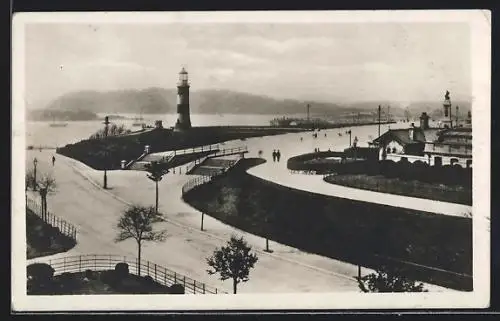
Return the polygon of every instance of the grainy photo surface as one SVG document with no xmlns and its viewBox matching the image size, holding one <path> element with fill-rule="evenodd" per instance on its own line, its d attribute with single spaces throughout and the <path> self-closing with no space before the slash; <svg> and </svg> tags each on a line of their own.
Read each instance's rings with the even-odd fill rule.
<svg viewBox="0 0 500 321">
<path fill-rule="evenodd" d="M 237 309 L 453 308 L 489 306 L 489 232 L 490 12 L 464 11 L 128 13 L 22 13 L 14 17 L 13 118 L 13 275 L 13 308 L 19 311 Z"/>
</svg>

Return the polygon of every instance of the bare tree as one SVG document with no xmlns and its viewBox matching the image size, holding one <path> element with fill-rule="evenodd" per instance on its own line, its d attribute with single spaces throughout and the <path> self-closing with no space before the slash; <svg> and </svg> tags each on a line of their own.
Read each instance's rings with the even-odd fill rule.
<svg viewBox="0 0 500 321">
<path fill-rule="evenodd" d="M 162 179 L 164 175 L 165 175 L 169 172 L 167 168 L 166 170 L 160 163 L 155 161 L 150 163 L 146 165 L 146 169 L 149 174 L 147 176 L 149 179 L 155 182 L 156 191 L 155 206 L 156 214 L 158 214 L 158 207 L 159 199 L 158 184 Z"/>
<path fill-rule="evenodd" d="M 237 284 L 241 282 L 247 282 L 250 270 L 258 260 L 256 254 L 250 253 L 251 248 L 243 238 L 244 237 L 238 238 L 235 236 L 231 236 L 230 240 L 227 242 L 227 246 L 215 250 L 212 257 L 207 258 L 207 263 L 212 269 L 206 271 L 211 275 L 219 272 L 221 280 L 232 279 L 233 281 L 233 293 L 237 294 Z"/>
<path fill-rule="evenodd" d="M 41 198 L 42 214 L 42 219 L 46 220 L 47 210 L 47 195 L 52 192 L 55 192 L 57 187 L 55 178 L 54 178 L 49 174 L 44 174 L 36 184 L 38 187 L 39 194 Z"/>
<path fill-rule="evenodd" d="M 26 172 L 25 177 L 25 191 L 27 191 L 29 186 L 33 187 L 35 183 L 34 180 L 35 180 L 34 176 L 34 172 L 32 169 L 28 169 Z"/>
<path fill-rule="evenodd" d="M 119 232 L 115 239 L 115 242 L 120 242 L 132 238 L 137 242 L 138 252 L 138 275 L 140 275 L 141 251 L 143 241 L 161 242 L 165 240 L 166 236 L 166 230 L 157 231 L 153 231 L 153 224 L 161 221 L 161 216 L 157 214 L 154 207 L 145 207 L 136 205 L 132 205 L 125 211 L 119 219 L 117 226 Z"/>
</svg>

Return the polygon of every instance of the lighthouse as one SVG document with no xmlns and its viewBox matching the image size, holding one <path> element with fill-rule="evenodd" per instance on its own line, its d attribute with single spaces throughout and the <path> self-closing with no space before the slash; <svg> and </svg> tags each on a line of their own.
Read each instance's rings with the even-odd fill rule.
<svg viewBox="0 0 500 321">
<path fill-rule="evenodd" d="M 190 114 L 189 99 L 189 90 L 190 86 L 188 80 L 188 72 L 183 67 L 179 74 L 179 80 L 177 84 L 177 111 L 178 117 L 175 126 L 175 130 L 178 131 L 187 130 L 191 128 Z"/>
</svg>

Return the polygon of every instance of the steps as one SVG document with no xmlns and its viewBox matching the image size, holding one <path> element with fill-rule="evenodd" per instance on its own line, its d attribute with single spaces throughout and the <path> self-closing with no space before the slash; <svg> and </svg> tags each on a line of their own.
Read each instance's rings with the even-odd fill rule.
<svg viewBox="0 0 500 321">
<path fill-rule="evenodd" d="M 226 171 L 237 163 L 238 159 L 214 158 L 208 158 L 202 163 L 193 170 L 190 174 L 194 175 L 209 176 L 213 176 L 218 175 Z"/>
</svg>

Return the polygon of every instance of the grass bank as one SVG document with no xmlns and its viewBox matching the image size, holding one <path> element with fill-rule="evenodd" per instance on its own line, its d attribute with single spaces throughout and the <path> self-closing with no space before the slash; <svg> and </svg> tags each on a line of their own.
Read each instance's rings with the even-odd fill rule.
<svg viewBox="0 0 500 321">
<path fill-rule="evenodd" d="M 66 273 L 54 276 L 41 287 L 36 284 L 32 285 L 28 283 L 28 295 L 83 295 L 112 294 L 174 294 L 177 286 L 173 288 L 165 286 L 156 282 L 146 275 L 145 277 L 129 274 L 119 279 L 115 275 L 115 271 L 111 270 L 103 271 L 95 271 L 87 270 L 86 272 Z"/>
<path fill-rule="evenodd" d="M 390 178 L 379 175 L 371 176 L 364 174 L 340 174 L 327 176 L 324 180 L 329 183 L 350 187 L 379 192 L 421 198 L 468 205 L 472 205 L 472 190 L 462 186 L 452 186 L 441 184 L 435 184 L 423 182 L 416 180 L 409 181 L 398 178 Z"/>
<path fill-rule="evenodd" d="M 30 210 L 26 208 L 26 220 L 27 254 L 27 259 L 51 255 L 58 253 L 65 252 L 73 248 L 76 244 L 75 240 L 61 233 L 59 229 L 48 224 Z"/>
<path fill-rule="evenodd" d="M 256 164 L 256 160 L 246 159 L 232 170 L 211 182 L 194 189 L 184 196 L 185 201 L 197 209 L 226 223 L 246 231 L 305 251 L 370 267 L 376 267 L 382 264 L 394 264 L 394 261 L 383 261 L 380 257 L 389 257 L 435 268 L 472 275 L 472 228 L 470 219 L 443 215 L 333 197 L 328 197 L 288 188 L 259 179 L 246 173 L 245 169 Z M 432 272 L 428 269 L 405 264 L 404 269 L 407 275 L 424 281 L 454 288 L 470 290 L 472 286 L 470 278 L 456 277 L 447 273 Z M 443 233 L 443 231 L 453 231 L 453 233 Z"/>
</svg>

